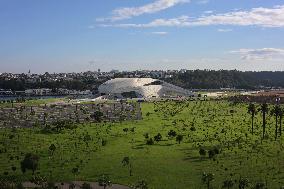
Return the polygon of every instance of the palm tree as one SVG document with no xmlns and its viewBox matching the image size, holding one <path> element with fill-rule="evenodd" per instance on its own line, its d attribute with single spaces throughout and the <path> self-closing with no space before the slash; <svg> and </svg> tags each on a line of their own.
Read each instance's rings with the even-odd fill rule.
<svg viewBox="0 0 284 189">
<path fill-rule="evenodd" d="M 275 105 L 273 109 L 271 111 L 271 115 L 274 115 L 276 120 L 275 131 L 275 141 L 277 139 L 278 129 L 278 118 L 280 114 L 281 108 L 280 109 L 279 105 Z"/>
<path fill-rule="evenodd" d="M 73 180 L 76 180 L 76 176 L 79 172 L 79 168 L 78 167 L 74 167 L 72 170 L 72 174 L 73 173 L 75 179 Z"/>
<path fill-rule="evenodd" d="M 128 157 L 124 157 L 122 161 L 123 166 L 128 166 L 129 170 L 129 175 L 132 176 L 132 165 L 130 161 L 130 158 Z"/>
<path fill-rule="evenodd" d="M 51 144 L 49 148 L 50 154 L 53 156 L 55 149 L 56 151 L 56 146 L 53 144 Z"/>
<path fill-rule="evenodd" d="M 254 118 L 257 112 L 255 104 L 251 103 L 250 103 L 248 107 L 248 113 L 251 114 L 251 119 L 252 133 L 253 135 L 254 130 L 252 129 L 254 129 L 253 125 L 254 127 Z"/>
<path fill-rule="evenodd" d="M 183 135 L 177 135 L 176 140 L 179 144 L 180 144 L 183 139 Z"/>
<path fill-rule="evenodd" d="M 265 103 L 263 103 L 260 108 L 259 110 L 262 114 L 262 117 L 263 121 L 262 121 L 263 123 L 262 128 L 263 126 L 263 132 L 262 136 L 263 140 L 265 136 L 266 122 L 266 114 L 268 111 L 268 105 Z"/>
<path fill-rule="evenodd" d="M 234 184 L 233 180 L 231 179 L 229 180 L 225 180 L 223 183 L 222 189 L 223 188 L 227 188 L 228 189 L 233 188 Z"/>
<path fill-rule="evenodd" d="M 202 176 L 202 182 L 206 184 L 207 185 L 207 189 L 208 189 L 212 188 L 210 187 L 210 183 L 214 180 L 214 174 L 210 173 L 206 173 L 204 172 Z"/>
</svg>

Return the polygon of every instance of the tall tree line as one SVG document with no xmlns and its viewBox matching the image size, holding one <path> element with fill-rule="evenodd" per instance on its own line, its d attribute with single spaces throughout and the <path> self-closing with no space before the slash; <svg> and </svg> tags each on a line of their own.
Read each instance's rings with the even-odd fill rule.
<svg viewBox="0 0 284 189">
<path fill-rule="evenodd" d="M 221 70 L 217 71 L 213 70 L 189 70 L 181 74 L 180 72 L 174 74 L 173 77 L 164 80 L 166 81 L 184 88 L 191 89 L 213 89 L 226 88 L 247 89 L 257 89 L 263 87 L 284 87 L 284 72 L 272 72 L 268 71 L 256 72 L 249 71 L 245 72 L 234 70 Z"/>
</svg>

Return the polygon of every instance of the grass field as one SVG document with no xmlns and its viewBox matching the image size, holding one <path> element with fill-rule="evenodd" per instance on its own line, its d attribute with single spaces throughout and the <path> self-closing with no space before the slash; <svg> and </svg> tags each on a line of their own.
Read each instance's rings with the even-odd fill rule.
<svg viewBox="0 0 284 189">
<path fill-rule="evenodd" d="M 72 130 L 66 129 L 58 133 L 43 133 L 41 128 L 23 129 L 0 129 L 0 173 L 3 178 L 13 177 L 17 180 L 26 181 L 32 177 L 32 171 L 27 171 L 24 175 L 21 171 L 20 164 L 26 153 L 33 153 L 39 156 L 39 166 L 35 173 L 53 181 L 67 181 L 78 180 L 95 181 L 103 174 L 109 175 L 112 182 L 130 186 L 140 180 L 145 180 L 150 188 L 163 189 L 190 189 L 207 188 L 206 184 L 202 183 L 202 176 L 204 172 L 214 174 L 214 179 L 211 183 L 212 188 L 222 188 L 224 181 L 232 180 L 233 186 L 228 188 L 238 188 L 240 178 L 248 178 L 251 188 L 257 183 L 265 183 L 267 188 L 278 189 L 284 184 L 284 153 L 283 136 L 274 141 L 275 117 L 268 114 L 267 119 L 267 138 L 262 141 L 262 120 L 261 113 L 257 114 L 255 120 L 255 134 L 251 135 L 251 117 L 247 112 L 247 104 L 239 104 L 235 105 L 225 101 L 191 101 L 178 104 L 172 102 L 159 103 L 155 105 L 151 103 L 142 103 L 143 120 L 117 123 L 79 124 L 77 128 Z M 203 158 L 199 153 L 200 148 L 207 150 L 216 148 L 221 152 L 210 159 L 207 153 Z M 151 145 L 146 145 L 146 141 L 158 134 L 162 134 L 162 140 Z M 174 130 L 178 135 L 182 135 L 183 139 L 179 145 L 175 137 L 167 137 L 169 130 Z M 132 176 L 130 176 L 128 167 L 121 164 L 124 157 L 129 157 L 132 168 Z M 52 156 L 49 150 L 51 144 L 55 144 L 56 148 Z M 180 112 L 171 113 L 178 107 L 183 107 Z M 78 173 L 72 172 L 75 167 L 79 169 Z M 148 132 L 149 138 L 144 138 Z"/>
</svg>

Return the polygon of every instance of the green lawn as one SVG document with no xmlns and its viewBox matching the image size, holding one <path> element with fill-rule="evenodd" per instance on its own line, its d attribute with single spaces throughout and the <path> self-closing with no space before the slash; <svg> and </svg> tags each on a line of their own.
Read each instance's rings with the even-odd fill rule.
<svg viewBox="0 0 284 189">
<path fill-rule="evenodd" d="M 28 152 L 36 154 L 40 157 L 37 175 L 41 175 L 52 181 L 62 181 L 81 180 L 96 181 L 101 174 L 107 174 L 114 183 L 129 185 L 133 184 L 140 180 L 144 180 L 149 184 L 149 188 L 166 189 L 191 189 L 206 188 L 201 179 L 203 172 L 214 174 L 213 188 L 221 188 L 225 180 L 233 179 L 234 184 L 233 188 L 237 188 L 240 177 L 248 178 L 252 186 L 257 182 L 266 182 L 268 187 L 277 189 L 284 184 L 284 165 L 283 136 L 274 142 L 275 118 L 269 114 L 267 118 L 267 130 L 268 138 L 262 141 L 261 137 L 262 129 L 262 120 L 261 113 L 258 113 L 255 119 L 255 135 L 250 134 L 251 118 L 247 111 L 247 104 L 233 105 L 225 101 L 213 101 L 185 102 L 187 105 L 181 112 L 173 116 L 165 116 L 170 108 L 166 109 L 159 106 L 161 110 L 155 111 L 154 103 L 142 103 L 143 120 L 119 123 L 79 124 L 77 129 L 69 130 L 64 130 L 60 133 L 50 134 L 41 133 L 41 128 L 25 129 L 0 129 L 0 168 L 2 177 L 14 176 L 19 180 L 28 180 L 32 175 L 31 171 L 22 174 L 20 167 L 20 162 Z M 221 152 L 213 158 L 203 157 L 199 155 L 200 146 L 207 150 L 217 147 Z M 163 136 L 162 141 L 156 142 L 152 145 L 146 145 L 145 133 L 152 137 L 159 133 Z M 167 133 L 172 129 L 183 136 L 183 141 L 179 144 L 173 139 L 168 138 Z M 133 176 L 129 176 L 128 167 L 123 167 L 121 161 L 126 156 L 130 157 L 132 168 Z M 54 155 L 51 156 L 48 149 L 51 144 L 55 144 L 56 148 Z M 79 167 L 79 173 L 74 175 L 71 170 L 75 167 Z M 107 141 L 105 146 L 102 146 L 102 139 Z M 127 133 L 123 131 L 124 127 L 129 129 Z M 16 171 L 11 170 L 13 166 L 17 167 Z M 88 139 L 87 135 L 91 135 L 91 140 Z M 135 132 L 129 131 L 134 127 Z"/>
</svg>

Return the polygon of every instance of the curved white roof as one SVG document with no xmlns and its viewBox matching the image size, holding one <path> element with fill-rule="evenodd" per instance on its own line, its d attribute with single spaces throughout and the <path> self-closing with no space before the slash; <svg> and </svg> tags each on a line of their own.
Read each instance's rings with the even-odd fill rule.
<svg viewBox="0 0 284 189">
<path fill-rule="evenodd" d="M 165 82 L 157 79 L 147 78 L 115 78 L 117 79 L 112 79 L 106 82 L 99 86 L 99 91 L 100 93 L 109 94 L 122 94 L 120 93 L 135 91 L 135 92 L 143 97 L 151 97 L 156 96 L 154 97 L 171 96 L 189 96 L 193 94 L 189 91 L 184 89 Z"/>
</svg>

